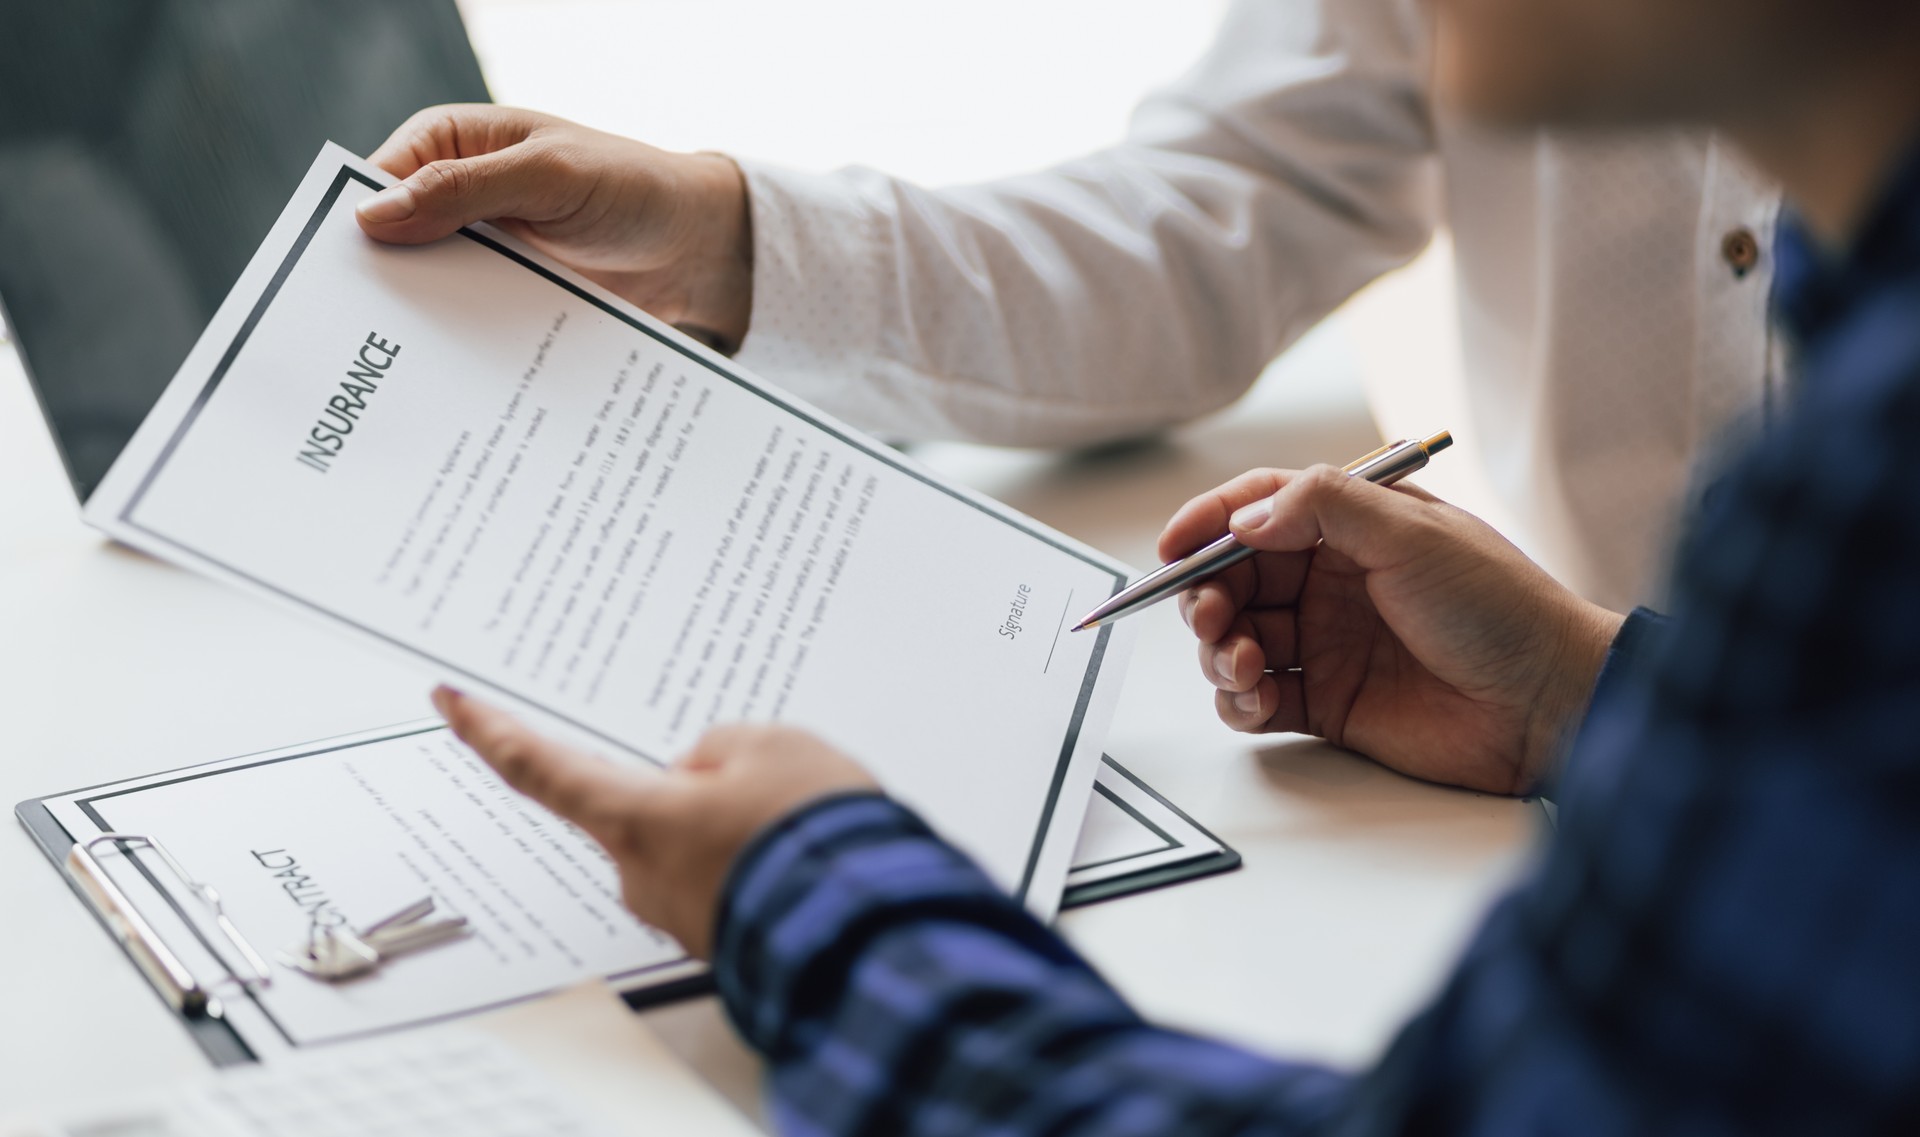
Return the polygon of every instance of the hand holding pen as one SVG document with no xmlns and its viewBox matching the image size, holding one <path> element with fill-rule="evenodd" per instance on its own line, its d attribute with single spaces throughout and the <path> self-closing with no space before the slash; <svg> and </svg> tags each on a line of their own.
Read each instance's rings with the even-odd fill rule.
<svg viewBox="0 0 1920 1137">
<path fill-rule="evenodd" d="M 1088 630 L 1132 614 L 1179 593 L 1251 556 L 1254 550 L 1241 544 L 1231 532 L 1185 556 L 1170 562 L 1128 584 L 1082 619 L 1073 631 Z M 1432 456 L 1450 447 L 1453 440 L 1447 431 L 1422 440 L 1405 439 L 1385 445 L 1343 467 L 1344 474 L 1380 485 L 1390 485 L 1425 466 Z"/>
<path fill-rule="evenodd" d="M 1187 590 L 1180 607 L 1198 642 L 1202 675 L 1215 687 L 1215 710 L 1227 725 L 1242 732 L 1299 732 L 1317 735 L 1417 777 L 1501 793 L 1525 792 L 1536 784 L 1584 710 L 1601 662 L 1622 619 L 1568 591 L 1483 522 L 1412 487 L 1389 489 L 1331 466 L 1302 471 L 1256 470 L 1194 499 L 1175 514 L 1161 538 L 1160 554 L 1173 562 L 1227 534 L 1247 552 Z"/>
</svg>

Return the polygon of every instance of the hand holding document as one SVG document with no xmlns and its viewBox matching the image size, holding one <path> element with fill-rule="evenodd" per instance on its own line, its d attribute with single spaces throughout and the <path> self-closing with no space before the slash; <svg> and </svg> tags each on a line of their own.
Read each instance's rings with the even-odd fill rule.
<svg viewBox="0 0 1920 1137">
<path fill-rule="evenodd" d="M 1113 561 L 923 470 L 892 450 L 782 394 L 582 279 L 484 226 L 420 248 L 379 245 L 359 231 L 353 207 L 389 179 L 336 147 L 325 150 L 160 402 L 88 505 L 87 519 L 118 539 L 271 598 L 420 662 L 453 684 L 520 712 L 541 729 L 606 755 L 665 764 L 716 723 L 774 720 L 816 732 L 852 756 L 1041 915 L 1057 905 L 1122 674 L 1122 629 L 1068 637 L 1067 619 L 1125 579 Z M 356 765 L 315 786 L 314 809 L 383 809 L 382 765 Z M 434 877 L 436 855 L 478 884 L 461 914 L 487 894 L 487 860 L 440 844 L 432 831 L 404 835 L 421 858 L 412 878 Z M 265 834 L 235 836 L 232 849 L 198 846 L 193 860 L 244 866 Z M 458 766 L 408 744 L 409 762 L 449 788 Z M 432 962 L 491 949 L 478 937 L 436 951 Z M 312 1030 L 330 1034 L 353 1024 L 314 1009 Z M 558 936 L 551 955 L 584 963 L 590 954 Z M 358 914 L 397 899 L 385 895 L 349 905 Z"/>
</svg>

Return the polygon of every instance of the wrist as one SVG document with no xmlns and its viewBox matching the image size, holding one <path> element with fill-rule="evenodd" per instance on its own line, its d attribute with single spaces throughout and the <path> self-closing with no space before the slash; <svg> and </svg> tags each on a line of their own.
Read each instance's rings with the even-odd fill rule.
<svg viewBox="0 0 1920 1137">
<path fill-rule="evenodd" d="M 1570 743 L 1589 709 L 1595 687 L 1615 639 L 1619 634 L 1626 617 L 1598 605 L 1575 598 L 1560 620 L 1558 665 L 1547 669 L 1547 678 L 1528 731 L 1525 785 L 1529 791 L 1539 785 L 1563 749 Z"/>
<path fill-rule="evenodd" d="M 678 197 L 691 205 L 686 244 L 677 274 L 684 285 L 684 306 L 676 322 L 726 354 L 735 351 L 746 336 L 751 316 L 753 283 L 753 241 L 749 192 L 744 174 L 729 156 L 705 152 L 685 156 L 682 173 L 687 182 Z"/>
</svg>

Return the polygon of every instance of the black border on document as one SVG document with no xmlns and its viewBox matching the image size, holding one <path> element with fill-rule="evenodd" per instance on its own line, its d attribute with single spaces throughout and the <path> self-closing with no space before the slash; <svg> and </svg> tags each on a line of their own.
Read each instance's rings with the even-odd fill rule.
<svg viewBox="0 0 1920 1137">
<path fill-rule="evenodd" d="M 129 527 L 201 559 L 294 603 L 353 627 L 451 673 L 476 682 L 483 681 L 458 667 L 347 619 L 143 526 L 133 514 L 214 393 L 347 184 L 354 180 L 376 190 L 384 187 L 349 166 L 343 165 L 201 390 L 122 510 L 118 519 Z M 992 510 L 906 465 L 897 454 L 825 424 L 803 409 L 675 341 L 488 236 L 463 227 L 457 234 L 496 252 L 743 389 L 771 402 L 825 433 L 927 485 L 1031 535 L 1059 551 L 1107 572 L 1110 567 L 1047 534 Z M 1102 625 L 1084 676 L 1015 897 L 1025 902 L 1095 686 L 1112 629 Z M 665 764 L 586 725 L 542 707 L 548 714 L 587 734 L 658 765 Z M 1124 586 L 1125 577 L 1115 572 L 1114 587 Z"/>
<path fill-rule="evenodd" d="M 1072 866 L 1073 870 L 1101 868 L 1166 852 L 1185 847 L 1182 843 L 1150 820 L 1131 804 L 1117 795 L 1104 784 L 1096 780 L 1094 787 L 1095 792 L 1106 799 L 1161 841 L 1159 848 L 1130 853 L 1085 865 Z M 1109 758 L 1103 755 L 1103 763 L 1113 765 L 1116 770 L 1122 769 Z"/>
<path fill-rule="evenodd" d="M 1191 859 L 1066 888 L 1061 906 L 1063 911 L 1152 890 L 1194 879 L 1235 870 L 1244 864 L 1241 854 L 1111 757 L 1103 755 L 1102 761 L 1169 810 L 1218 844 L 1218 851 Z M 1109 793 L 1110 798 L 1150 828 L 1159 830 Z M 1141 853 L 1103 863 L 1148 856 L 1155 853 Z M 1170 846 L 1176 843 L 1167 837 Z"/>
</svg>

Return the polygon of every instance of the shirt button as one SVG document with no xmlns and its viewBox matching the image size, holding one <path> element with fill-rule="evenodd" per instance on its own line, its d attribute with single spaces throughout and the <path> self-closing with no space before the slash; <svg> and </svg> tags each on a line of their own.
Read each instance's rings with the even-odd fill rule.
<svg viewBox="0 0 1920 1137">
<path fill-rule="evenodd" d="M 1758 265 L 1761 252 L 1758 240 L 1750 229 L 1741 226 L 1729 232 L 1724 236 L 1721 246 L 1722 257 L 1737 278 L 1744 278 Z"/>
</svg>

